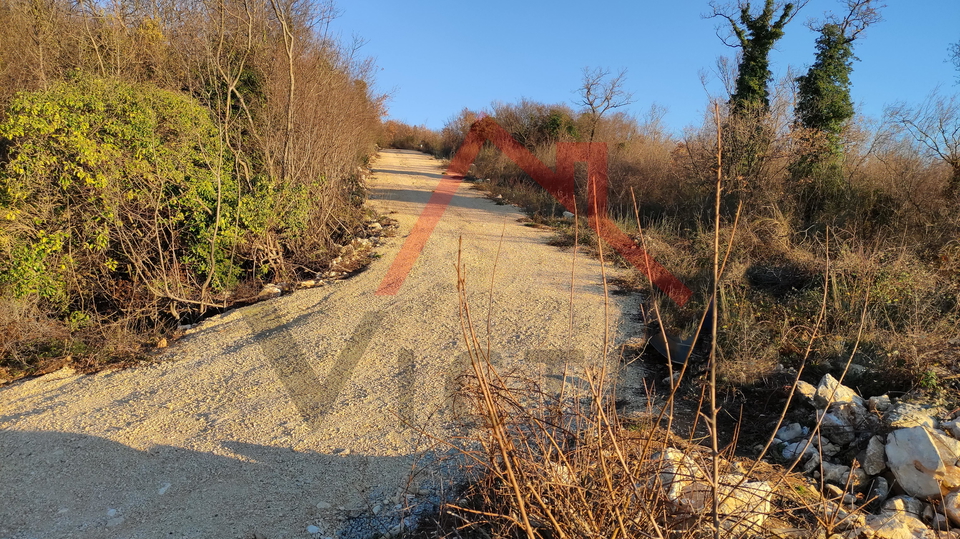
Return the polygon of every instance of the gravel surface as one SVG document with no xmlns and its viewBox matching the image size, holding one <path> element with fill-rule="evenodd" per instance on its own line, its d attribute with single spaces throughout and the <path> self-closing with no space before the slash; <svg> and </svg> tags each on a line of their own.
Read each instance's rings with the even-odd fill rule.
<svg viewBox="0 0 960 539">
<path fill-rule="evenodd" d="M 374 293 L 441 176 L 439 162 L 416 152 L 384 150 L 375 164 L 370 205 L 400 222 L 399 234 L 378 248 L 382 256 L 357 276 L 319 288 L 304 290 L 208 319 L 171 347 L 158 362 L 130 369 L 81 376 L 63 371 L 0 388 L 0 538 L 102 537 L 147 538 L 171 537 L 226 538 L 366 537 L 387 531 L 439 501 L 455 474 L 447 468 L 431 437 L 449 436 L 455 423 L 448 396 L 463 365 L 464 342 L 458 315 L 455 268 L 460 237 L 472 311 L 484 324 L 492 290 L 490 345 L 505 368 L 521 368 L 525 375 L 543 379 L 563 371 L 556 351 L 577 350 L 585 362 L 602 362 L 604 304 L 599 262 L 545 245 L 552 233 L 518 223 L 522 215 L 515 207 L 496 205 L 462 183 L 398 294 L 384 297 Z M 608 325 L 615 340 L 636 330 L 627 298 L 611 296 Z"/>
</svg>

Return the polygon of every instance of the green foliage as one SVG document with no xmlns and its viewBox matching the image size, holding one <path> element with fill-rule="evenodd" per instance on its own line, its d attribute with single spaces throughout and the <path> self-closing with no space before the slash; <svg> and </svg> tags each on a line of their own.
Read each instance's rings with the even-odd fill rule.
<svg viewBox="0 0 960 539">
<path fill-rule="evenodd" d="M 234 282 L 240 270 L 229 258 L 230 247 L 241 239 L 234 208 L 241 207 L 237 183 L 224 168 L 218 133 L 206 109 L 186 96 L 147 85 L 137 85 L 111 80 L 81 79 L 75 82 L 59 84 L 48 91 L 23 93 L 13 100 L 0 127 L 0 140 L 7 151 L 0 165 L 0 241 L 6 256 L 0 271 L 0 282 L 18 297 L 35 293 L 65 313 L 72 306 L 77 310 L 94 309 L 101 291 L 114 289 L 121 280 L 156 291 L 162 281 L 176 277 L 176 287 L 186 298 L 200 297 L 203 282 L 220 289 Z"/>
<path fill-rule="evenodd" d="M 750 12 L 750 2 L 742 6 L 739 19 L 742 27 L 730 19 L 732 29 L 743 51 L 734 93 L 731 97 L 731 104 L 735 112 L 761 110 L 766 111 L 769 107 L 768 83 L 772 77 L 769 67 L 769 54 L 774 45 L 784 34 L 784 26 L 789 22 L 795 6 L 791 3 L 785 5 L 777 21 L 773 22 L 775 8 L 774 0 L 766 0 L 764 8 L 759 15 L 753 16 Z"/>
<path fill-rule="evenodd" d="M 850 75 L 854 58 L 851 43 L 838 24 L 826 24 L 822 27 L 820 36 L 816 42 L 816 60 L 805 75 L 797 78 L 798 86 L 798 98 L 796 108 L 797 122 L 805 128 L 818 130 L 826 133 L 829 138 L 829 149 L 836 154 L 840 152 L 840 136 L 847 122 L 853 117 L 854 109 L 850 94 Z"/>
</svg>

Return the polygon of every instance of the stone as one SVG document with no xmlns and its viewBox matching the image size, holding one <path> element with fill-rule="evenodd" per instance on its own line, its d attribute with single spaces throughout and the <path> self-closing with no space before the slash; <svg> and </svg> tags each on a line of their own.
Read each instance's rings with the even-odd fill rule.
<svg viewBox="0 0 960 539">
<path fill-rule="evenodd" d="M 801 438 L 806 434 L 806 430 L 798 423 L 792 423 L 782 427 L 776 433 L 775 437 L 785 443 L 793 442 Z"/>
<path fill-rule="evenodd" d="M 831 412 L 824 414 L 821 425 L 821 430 L 822 436 L 835 443 L 842 446 L 848 445 L 856 439 L 856 433 L 853 425 L 848 422 L 837 414 Z"/>
<path fill-rule="evenodd" d="M 882 512 L 891 513 L 907 513 L 918 518 L 922 515 L 924 506 L 923 502 L 916 498 L 911 496 L 896 496 L 887 500 L 882 506 Z"/>
<path fill-rule="evenodd" d="M 329 502 L 321 501 L 316 504 L 317 509 L 324 510 L 332 508 L 332 506 Z"/>
<path fill-rule="evenodd" d="M 869 485 L 869 477 L 863 469 L 859 468 L 853 468 L 842 476 L 842 481 L 850 491 L 863 492 Z"/>
<path fill-rule="evenodd" d="M 835 464 L 824 461 L 822 464 L 823 481 L 845 486 L 846 483 L 845 478 L 851 469 L 849 466 L 839 464 Z"/>
<path fill-rule="evenodd" d="M 934 441 L 942 458 L 946 464 L 952 465 L 960 459 L 960 441 L 948 436 L 941 431 L 933 430 L 931 434 Z"/>
<path fill-rule="evenodd" d="M 855 530 L 864 527 L 866 523 L 865 515 L 859 511 L 849 511 L 845 509 L 839 504 L 829 500 L 825 500 L 824 505 L 825 515 L 827 519 L 835 524 L 835 529 L 840 531 Z"/>
<path fill-rule="evenodd" d="M 306 529 L 308 533 L 313 534 L 319 534 L 321 530 L 320 529 L 320 528 L 314 525 L 308 525 Z"/>
<path fill-rule="evenodd" d="M 721 501 L 718 512 L 723 516 L 722 525 L 726 534 L 738 536 L 755 534 L 759 532 L 771 509 L 772 486 L 765 481 L 743 482 L 743 477 L 738 475 L 721 476 L 719 494 Z M 681 508 L 686 512 L 699 514 L 709 510 L 712 505 L 712 486 L 704 481 L 695 481 L 685 486 L 678 501 Z"/>
<path fill-rule="evenodd" d="M 888 465 L 899 483 L 906 493 L 920 498 L 937 497 L 941 495 L 940 485 L 935 476 L 938 470 L 942 473 L 945 469 L 941 451 L 931 431 L 921 426 L 894 430 L 889 434 L 885 450 Z"/>
<path fill-rule="evenodd" d="M 865 529 L 861 530 L 859 537 L 871 537 L 875 539 L 936 539 L 935 533 L 924 525 L 922 521 L 913 516 L 902 513 L 886 513 L 879 515 L 867 515 Z"/>
<path fill-rule="evenodd" d="M 271 299 L 279 296 L 283 293 L 280 288 L 271 284 L 267 284 L 269 285 L 264 286 L 258 295 L 259 300 Z"/>
<path fill-rule="evenodd" d="M 941 423 L 941 428 L 948 433 L 955 439 L 960 439 L 960 421 L 950 421 Z"/>
<path fill-rule="evenodd" d="M 653 460 L 660 461 L 660 471 L 658 476 L 662 487 L 668 500 L 672 502 L 677 502 L 684 488 L 697 480 L 705 477 L 703 472 L 691 457 L 674 448 L 666 448 L 665 450 L 654 455 Z"/>
<path fill-rule="evenodd" d="M 564 211 L 563 214 L 562 214 L 565 219 L 573 219 L 575 215 L 571 212 L 567 211 Z"/>
<path fill-rule="evenodd" d="M 925 426 L 931 428 L 936 428 L 936 421 L 935 417 L 939 411 L 933 406 L 908 403 L 897 403 L 890 408 L 884 418 L 886 424 L 891 427 L 900 429 L 921 426 Z"/>
<path fill-rule="evenodd" d="M 801 456 L 801 451 L 803 451 L 803 455 L 817 454 L 817 450 L 814 443 L 807 444 L 807 440 L 800 440 L 800 441 L 788 444 L 782 449 L 781 453 L 784 459 L 792 462 Z M 803 450 L 805 446 L 807 450 Z"/>
<path fill-rule="evenodd" d="M 870 475 L 880 475 L 886 468 L 886 456 L 884 444 L 880 436 L 873 436 L 869 440 L 862 463 L 863 470 Z"/>
<path fill-rule="evenodd" d="M 872 508 L 881 507 L 886 500 L 891 490 L 886 479 L 882 477 L 875 477 L 872 482 L 870 489 L 867 495 L 867 500 Z"/>
<path fill-rule="evenodd" d="M 946 531 L 952 527 L 949 522 L 947 517 L 939 513 L 935 513 L 930 521 L 930 527 L 935 530 L 942 531 Z"/>
<path fill-rule="evenodd" d="M 820 408 L 825 408 L 832 403 L 848 403 L 852 402 L 863 406 L 865 401 L 852 389 L 843 385 L 830 374 L 824 375 L 816 389 L 816 393 L 814 397 L 815 404 Z"/>
<path fill-rule="evenodd" d="M 382 225 L 378 222 L 373 222 L 369 224 L 367 228 L 372 231 L 379 231 L 383 229 Z"/>
<path fill-rule="evenodd" d="M 946 496 L 943 501 L 943 509 L 953 526 L 960 527 L 960 491 L 954 491 Z"/>
<path fill-rule="evenodd" d="M 796 394 L 803 398 L 807 402 L 811 404 L 815 404 L 815 397 L 817 390 L 817 388 L 811 384 L 801 380 L 797 382 Z"/>
<path fill-rule="evenodd" d="M 831 484 L 826 484 L 824 487 L 824 491 L 830 498 L 834 499 L 838 499 L 844 496 L 844 490 L 838 486 Z"/>
<path fill-rule="evenodd" d="M 868 401 L 868 409 L 873 412 L 885 412 L 891 407 L 892 403 L 890 397 L 885 394 L 883 395 L 870 397 Z"/>
</svg>

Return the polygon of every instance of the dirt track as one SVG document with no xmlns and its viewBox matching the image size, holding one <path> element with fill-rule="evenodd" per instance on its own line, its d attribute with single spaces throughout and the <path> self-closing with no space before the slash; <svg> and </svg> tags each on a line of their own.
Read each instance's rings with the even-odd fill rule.
<svg viewBox="0 0 960 539">
<path fill-rule="evenodd" d="M 135 538 L 174 537 L 221 538 L 356 537 L 388 529 L 401 519 L 396 505 L 425 507 L 436 500 L 441 478 L 431 466 L 410 478 L 415 462 L 433 462 L 423 432 L 443 437 L 451 423 L 448 394 L 464 345 L 458 314 L 455 265 L 460 238 L 473 311 L 485 317 L 493 277 L 491 345 L 508 368 L 521 366 L 527 375 L 545 377 L 563 368 L 556 361 L 538 362 L 561 350 L 579 350 L 587 362 L 600 362 L 605 323 L 599 262 L 546 246 L 551 233 L 522 225 L 517 208 L 496 205 L 462 183 L 397 296 L 374 295 L 440 177 L 438 162 L 415 152 L 383 151 L 370 181 L 372 206 L 400 221 L 400 234 L 381 247 L 382 257 L 354 278 L 275 299 L 209 319 L 174 346 L 160 362 L 137 368 L 85 376 L 57 373 L 0 388 L 0 480 L 4 488 L 0 510 L 0 538 L 116 537 Z M 610 302 L 610 328 L 633 331 L 616 296 Z M 574 303 L 571 333 L 571 270 Z M 491 274 L 500 247 L 496 276 Z"/>
</svg>

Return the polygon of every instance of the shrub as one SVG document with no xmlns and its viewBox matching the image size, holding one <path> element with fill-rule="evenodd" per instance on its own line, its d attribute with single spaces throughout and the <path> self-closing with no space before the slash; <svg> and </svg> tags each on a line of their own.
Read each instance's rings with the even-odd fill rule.
<svg viewBox="0 0 960 539">
<path fill-rule="evenodd" d="M 78 312 L 92 317 L 119 315 L 137 304 L 157 297 L 197 303 L 209 300 L 211 291 L 222 291 L 236 282 L 241 268 L 228 254 L 242 237 L 242 220 L 236 212 L 252 205 L 249 200 L 240 200 L 237 182 L 223 166 L 224 156 L 216 129 L 207 110 L 188 97 L 144 84 L 130 84 L 113 80 L 84 79 L 57 85 L 47 91 L 23 93 L 13 100 L 0 127 L 3 154 L 0 166 L 0 242 L 5 256 L 0 271 L 0 285 L 15 297 L 39 296 L 47 307 L 64 318 Z"/>
</svg>

